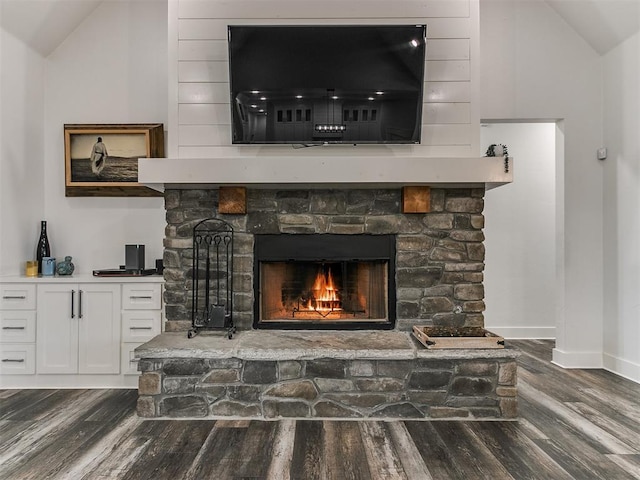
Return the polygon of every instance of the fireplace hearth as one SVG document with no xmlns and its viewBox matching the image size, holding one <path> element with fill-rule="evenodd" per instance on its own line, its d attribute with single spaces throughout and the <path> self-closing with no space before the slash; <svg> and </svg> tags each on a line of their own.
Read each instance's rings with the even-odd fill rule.
<svg viewBox="0 0 640 480">
<path fill-rule="evenodd" d="M 279 329 L 393 329 L 395 322 L 395 235 L 355 235 L 307 234 L 299 235 L 283 234 L 279 235 L 256 235 L 254 253 L 254 328 Z"/>
<path fill-rule="evenodd" d="M 303 190 L 248 189 L 246 214 L 219 214 L 217 188 L 213 188 L 167 189 L 165 195 L 167 225 L 164 258 L 166 332 L 136 350 L 140 371 L 138 414 L 145 417 L 326 418 L 509 418 L 517 417 L 516 352 L 510 348 L 482 350 L 428 350 L 409 334 L 414 326 L 426 325 L 445 328 L 484 327 L 483 275 L 484 265 L 483 204 L 484 188 L 432 188 L 429 214 L 403 214 L 399 189 Z M 214 332 L 205 332 L 190 339 L 183 333 L 190 328 L 194 294 L 193 227 L 203 219 L 214 217 L 229 223 L 233 227 L 232 315 L 239 332 L 231 340 Z M 217 307 L 221 302 L 217 298 L 209 304 Z"/>
</svg>

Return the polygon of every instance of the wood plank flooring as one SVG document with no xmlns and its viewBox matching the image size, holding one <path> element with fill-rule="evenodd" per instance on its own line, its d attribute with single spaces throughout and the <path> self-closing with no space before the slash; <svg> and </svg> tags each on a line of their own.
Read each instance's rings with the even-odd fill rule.
<svg viewBox="0 0 640 480">
<path fill-rule="evenodd" d="M 135 415 L 136 390 L 0 390 L 0 479 L 173 479 L 267 479 L 272 480 L 353 479 L 380 480 L 511 479 L 640 479 L 640 385 L 602 370 L 564 370 L 551 364 L 552 341 L 508 341 L 523 352 L 519 362 L 519 387 L 520 417 L 518 421 L 348 421 L 291 420 L 272 421 L 244 420 L 142 420 Z"/>
</svg>

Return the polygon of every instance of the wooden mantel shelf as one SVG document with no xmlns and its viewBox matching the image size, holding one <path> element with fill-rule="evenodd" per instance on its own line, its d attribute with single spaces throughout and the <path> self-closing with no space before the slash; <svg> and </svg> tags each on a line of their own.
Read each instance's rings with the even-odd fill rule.
<svg viewBox="0 0 640 480">
<path fill-rule="evenodd" d="M 422 185 L 436 187 L 456 186 L 492 188 L 513 182 L 513 166 L 511 157 L 506 161 L 504 157 L 392 157 L 370 156 L 333 156 L 313 157 L 291 156 L 273 157 L 178 158 L 140 158 L 138 175 L 140 183 L 160 191 L 166 186 L 170 188 L 200 188 L 204 185 L 211 186 L 244 186 L 252 188 L 392 188 L 410 185 Z"/>
</svg>

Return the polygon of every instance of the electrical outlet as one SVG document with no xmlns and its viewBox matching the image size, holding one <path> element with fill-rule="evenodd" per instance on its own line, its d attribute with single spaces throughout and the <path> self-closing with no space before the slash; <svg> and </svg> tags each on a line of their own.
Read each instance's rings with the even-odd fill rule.
<svg viewBox="0 0 640 480">
<path fill-rule="evenodd" d="M 597 158 L 600 160 L 605 160 L 607 157 L 607 148 L 605 147 L 601 148 L 600 147 L 597 151 Z"/>
</svg>

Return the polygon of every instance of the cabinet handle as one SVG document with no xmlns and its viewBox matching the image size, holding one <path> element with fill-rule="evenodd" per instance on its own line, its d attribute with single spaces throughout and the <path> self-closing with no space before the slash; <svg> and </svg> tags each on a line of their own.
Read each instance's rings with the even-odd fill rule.
<svg viewBox="0 0 640 480">
<path fill-rule="evenodd" d="M 129 298 L 133 300 L 134 299 L 152 299 L 153 297 L 149 295 L 150 296 L 130 296 Z"/>
<path fill-rule="evenodd" d="M 25 327 L 23 326 L 5 326 L 1 328 L 4 330 L 25 330 Z"/>
<path fill-rule="evenodd" d="M 75 294 L 75 290 L 71 290 L 71 317 L 72 319 L 75 318 L 74 307 Z"/>
<path fill-rule="evenodd" d="M 7 358 L 1 360 L 3 361 L 1 362 L 6 363 L 23 363 L 26 361 L 23 359 L 5 359 Z"/>
<path fill-rule="evenodd" d="M 26 298 L 27 297 L 23 295 L 19 296 L 6 295 L 1 298 L 8 300 L 25 300 Z"/>
<path fill-rule="evenodd" d="M 152 327 L 148 326 L 144 327 L 140 327 L 132 326 L 131 325 L 130 330 L 152 330 Z"/>
<path fill-rule="evenodd" d="M 83 291 L 81 290 L 79 290 L 79 311 L 78 318 L 81 319 L 83 318 L 82 307 L 82 295 Z"/>
</svg>

